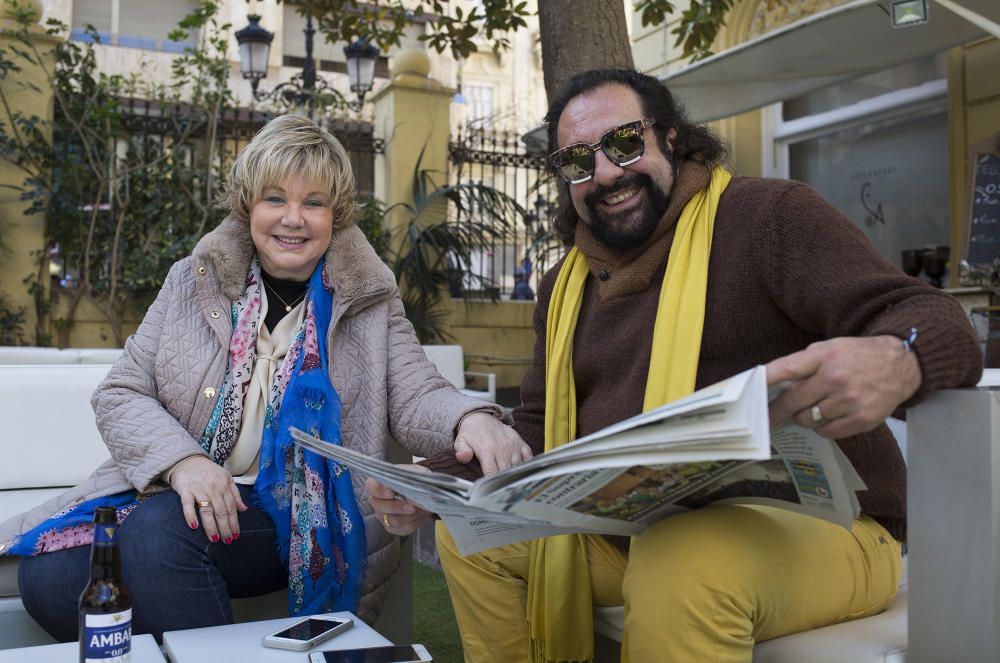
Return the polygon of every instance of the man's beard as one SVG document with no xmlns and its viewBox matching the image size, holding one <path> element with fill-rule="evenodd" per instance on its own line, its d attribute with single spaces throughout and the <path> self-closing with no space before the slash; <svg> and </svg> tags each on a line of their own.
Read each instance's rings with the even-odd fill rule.
<svg viewBox="0 0 1000 663">
<path fill-rule="evenodd" d="M 629 250 L 640 246 L 648 240 L 655 230 L 667 208 L 670 198 L 669 192 L 662 190 L 656 186 L 649 175 L 642 173 L 637 173 L 622 178 L 612 186 L 601 186 L 585 197 L 584 201 L 590 216 L 589 230 L 595 239 L 610 248 L 618 250 Z M 625 222 L 616 215 L 608 215 L 599 209 L 600 202 L 618 192 L 626 190 L 635 187 L 646 194 L 642 207 L 637 210 L 629 210 L 628 215 L 640 214 L 638 222 Z"/>
</svg>

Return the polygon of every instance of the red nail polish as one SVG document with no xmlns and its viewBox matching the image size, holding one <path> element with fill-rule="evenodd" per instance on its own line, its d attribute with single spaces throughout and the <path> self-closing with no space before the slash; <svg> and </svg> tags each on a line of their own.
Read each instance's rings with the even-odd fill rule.
<svg viewBox="0 0 1000 663">
<path fill-rule="evenodd" d="M 228 536 L 224 539 L 224 543 L 228 545 L 231 544 L 232 540 L 232 537 Z"/>
<path fill-rule="evenodd" d="M 239 536 L 239 533 L 237 532 L 233 534 L 233 538 L 234 540 L 238 540 Z"/>
<path fill-rule="evenodd" d="M 197 522 L 193 521 L 191 522 L 190 523 L 190 528 L 192 529 L 196 529 L 197 527 Z"/>
<path fill-rule="evenodd" d="M 212 535 L 211 539 L 213 543 L 214 542 L 218 542 L 219 541 L 219 537 L 216 533 L 216 535 Z"/>
</svg>

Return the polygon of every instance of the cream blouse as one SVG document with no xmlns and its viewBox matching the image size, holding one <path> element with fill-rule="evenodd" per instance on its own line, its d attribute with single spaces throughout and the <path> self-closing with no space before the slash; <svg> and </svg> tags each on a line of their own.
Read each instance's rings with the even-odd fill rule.
<svg viewBox="0 0 1000 663">
<path fill-rule="evenodd" d="M 231 473 L 238 484 L 252 485 L 257 477 L 259 456 L 269 394 L 275 376 L 282 364 L 296 333 L 302 322 L 305 310 L 304 299 L 279 321 L 272 332 L 268 332 L 264 322 L 268 309 L 266 289 L 262 288 L 261 310 L 259 314 L 256 350 L 257 357 L 244 400 L 243 413 L 239 436 L 224 466 Z"/>
</svg>

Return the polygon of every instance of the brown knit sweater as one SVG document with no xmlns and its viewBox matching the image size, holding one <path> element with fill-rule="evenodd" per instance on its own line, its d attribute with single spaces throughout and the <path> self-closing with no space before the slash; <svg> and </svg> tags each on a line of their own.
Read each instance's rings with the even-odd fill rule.
<svg viewBox="0 0 1000 663">
<path fill-rule="evenodd" d="M 971 326 L 956 300 L 924 283 L 903 274 L 877 253 L 862 232 L 808 186 L 791 181 L 736 177 L 720 199 L 711 251 L 704 328 L 696 385 L 700 389 L 751 367 L 800 350 L 815 341 L 842 336 L 907 335 L 912 326 L 920 330 L 915 349 L 922 373 L 922 385 L 903 408 L 915 404 L 937 389 L 976 384 L 982 372 L 982 358 Z M 611 254 L 592 239 L 583 223 L 577 227 L 577 245 L 588 257 L 591 269 L 574 338 L 574 367 L 578 410 L 577 433 L 582 436 L 641 412 L 649 364 L 654 321 L 673 228 L 683 206 L 708 179 L 703 165 L 689 161 L 680 168 L 665 218 L 645 246 L 625 256 Z M 875 518 L 899 540 L 906 540 L 906 491 L 904 458 L 884 423 L 873 431 L 837 441 L 869 487 L 858 496 L 863 512 Z M 521 405 L 514 410 L 515 428 L 537 454 L 544 449 L 544 344 L 547 307 L 561 261 L 542 278 L 534 320 L 537 335 L 533 362 L 521 385 Z M 432 468 L 473 478 L 479 471 L 443 454 L 427 461 Z"/>
</svg>

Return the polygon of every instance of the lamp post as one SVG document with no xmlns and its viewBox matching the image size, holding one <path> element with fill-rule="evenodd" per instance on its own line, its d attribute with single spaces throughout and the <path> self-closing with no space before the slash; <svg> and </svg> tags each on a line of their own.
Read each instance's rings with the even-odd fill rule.
<svg viewBox="0 0 1000 663">
<path fill-rule="evenodd" d="M 240 49 L 241 72 L 244 80 L 250 80 L 253 98 L 259 102 L 269 98 L 280 101 L 287 107 L 296 106 L 306 106 L 313 110 L 318 102 L 330 97 L 338 99 L 350 109 L 357 111 L 362 108 L 365 94 L 372 89 L 378 49 L 361 38 L 344 48 L 351 90 L 359 97 L 356 103 L 345 99 L 341 93 L 328 85 L 324 79 L 317 77 L 313 52 L 313 40 L 315 32 L 312 14 L 312 1 L 306 1 L 306 25 L 303 31 L 305 38 L 305 63 L 301 72 L 269 91 L 258 90 L 260 80 L 266 76 L 270 47 L 274 34 L 260 25 L 260 16 L 255 14 L 248 15 L 249 24 L 234 34 Z"/>
<path fill-rule="evenodd" d="M 358 97 L 358 109 L 363 105 L 365 96 L 372 88 L 373 84 L 375 67 L 377 63 L 379 52 L 378 48 L 364 40 L 359 38 L 344 48 L 348 76 L 350 83 L 350 88 Z"/>
</svg>

